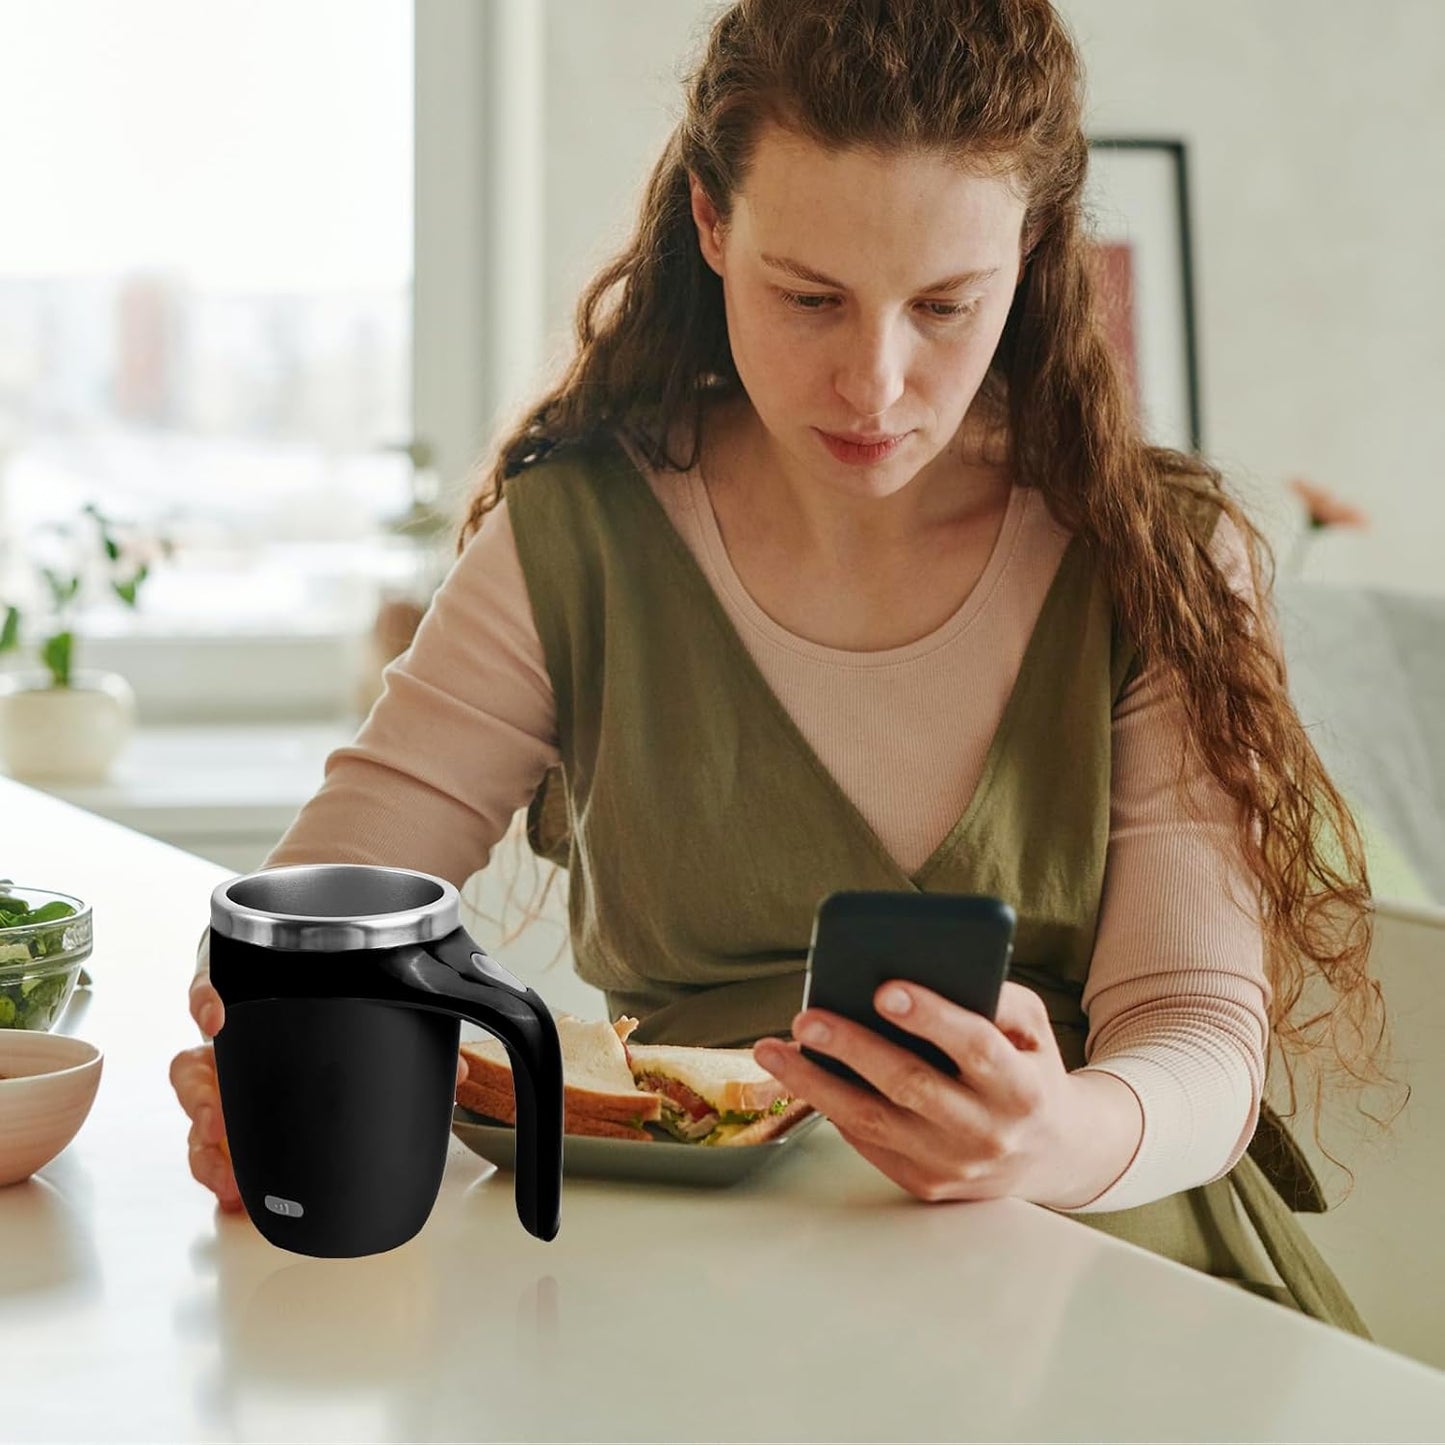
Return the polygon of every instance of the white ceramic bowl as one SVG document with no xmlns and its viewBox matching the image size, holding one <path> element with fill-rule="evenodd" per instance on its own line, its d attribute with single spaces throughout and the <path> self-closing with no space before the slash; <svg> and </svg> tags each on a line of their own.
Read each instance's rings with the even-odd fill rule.
<svg viewBox="0 0 1445 1445">
<path fill-rule="evenodd" d="M 101 1076 L 103 1055 L 94 1045 L 70 1036 L 18 1030 L 0 1030 L 0 1186 L 21 1182 L 56 1157 L 75 1137 L 91 1108 Z"/>
</svg>

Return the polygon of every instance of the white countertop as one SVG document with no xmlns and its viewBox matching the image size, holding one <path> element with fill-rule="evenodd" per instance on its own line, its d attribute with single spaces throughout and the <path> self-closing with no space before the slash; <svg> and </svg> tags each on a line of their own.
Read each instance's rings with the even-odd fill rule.
<svg viewBox="0 0 1445 1445">
<path fill-rule="evenodd" d="M 88 897 L 95 910 L 94 992 L 79 995 L 59 1027 L 105 1051 L 104 1072 L 92 1114 L 71 1146 L 29 1182 L 0 1190 L 0 1351 L 7 1383 L 0 1427 L 5 1440 L 856 1439 L 1433 1439 L 1445 1432 L 1445 1375 L 1020 1201 L 929 1206 L 912 1199 L 852 1152 L 825 1122 L 771 1169 L 724 1191 L 569 1180 L 558 1239 L 545 1244 L 525 1234 L 515 1216 L 511 1180 L 453 1141 L 440 1197 L 422 1233 L 392 1253 L 355 1260 L 310 1260 L 265 1243 L 245 1215 L 223 1216 L 186 1169 L 186 1123 L 167 1078 L 172 1055 L 201 1041 L 185 1009 L 195 941 L 225 870 L 3 778 L 4 874 Z"/>
</svg>

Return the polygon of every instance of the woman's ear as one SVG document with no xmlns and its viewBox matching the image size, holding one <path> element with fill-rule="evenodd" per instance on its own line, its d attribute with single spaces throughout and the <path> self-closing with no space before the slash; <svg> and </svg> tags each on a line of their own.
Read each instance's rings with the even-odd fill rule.
<svg viewBox="0 0 1445 1445">
<path fill-rule="evenodd" d="M 698 178 L 689 176 L 692 215 L 698 232 L 700 249 L 705 260 L 712 269 L 720 274 L 722 269 L 721 218 Z"/>
<path fill-rule="evenodd" d="M 1041 230 L 1037 216 L 1026 215 L 1020 230 L 1019 243 L 1019 261 L 1015 284 L 1015 290 L 1021 284 L 1029 262 L 1041 238 Z"/>
</svg>

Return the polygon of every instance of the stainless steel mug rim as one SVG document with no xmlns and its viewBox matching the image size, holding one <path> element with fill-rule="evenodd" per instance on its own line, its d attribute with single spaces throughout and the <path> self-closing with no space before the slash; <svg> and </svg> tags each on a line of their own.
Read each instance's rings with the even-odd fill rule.
<svg viewBox="0 0 1445 1445">
<path fill-rule="evenodd" d="M 216 933 L 245 943 L 299 951 L 341 951 L 391 947 L 443 938 L 460 927 L 459 892 L 448 880 L 418 870 L 367 864 L 330 863 L 286 865 L 228 879 L 213 890 L 210 903 L 211 926 Z M 375 913 L 313 914 L 247 906 L 231 897 L 231 890 L 258 879 L 284 891 L 287 885 L 298 883 L 324 887 L 342 875 L 347 885 L 355 885 L 366 872 L 392 884 L 401 876 L 437 885 L 437 897 L 419 905 Z"/>
</svg>

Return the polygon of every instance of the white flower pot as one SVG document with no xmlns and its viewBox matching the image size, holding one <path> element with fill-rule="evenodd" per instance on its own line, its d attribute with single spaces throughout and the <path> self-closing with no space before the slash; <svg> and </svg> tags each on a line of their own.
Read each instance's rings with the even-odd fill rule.
<svg viewBox="0 0 1445 1445">
<path fill-rule="evenodd" d="M 102 781 L 134 730 L 136 711 L 135 693 L 124 677 L 114 672 L 75 670 L 69 687 L 55 687 L 49 672 L 39 670 L 0 673 L 0 763 L 16 779 L 81 783 Z"/>
</svg>

